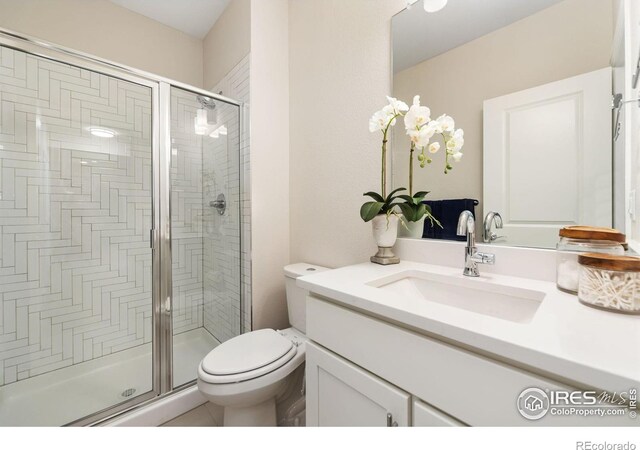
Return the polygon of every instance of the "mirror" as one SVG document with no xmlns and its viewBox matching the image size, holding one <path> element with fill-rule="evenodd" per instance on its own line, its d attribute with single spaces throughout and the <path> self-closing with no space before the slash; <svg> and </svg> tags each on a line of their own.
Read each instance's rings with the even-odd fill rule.
<svg viewBox="0 0 640 450">
<path fill-rule="evenodd" d="M 636 60 L 629 61 L 629 44 L 625 49 L 624 0 L 451 0 L 438 12 L 426 12 L 419 0 L 392 18 L 393 56 L 393 95 L 410 105 L 414 95 L 420 95 L 422 105 L 430 107 L 432 120 L 445 113 L 455 119 L 455 127 L 464 129 L 463 158 L 445 175 L 444 149 L 426 156 L 434 161 L 423 168 L 415 161 L 413 181 L 414 191 L 431 191 L 427 197 L 436 217 L 443 219 L 444 230 L 433 229 L 427 220 L 423 237 L 455 239 L 455 223 L 461 209 L 472 208 L 476 219 L 476 240 L 503 245 L 555 248 L 559 228 L 570 225 L 612 226 L 624 232 L 631 226 L 634 219 L 627 211 L 625 200 L 632 192 L 625 180 L 625 142 L 637 139 L 631 132 L 639 127 L 624 126 L 637 115 L 638 103 L 630 100 L 639 96 L 631 87 Z M 410 141 L 400 122 L 393 130 L 392 157 L 394 187 L 408 187 Z M 504 227 L 498 230 L 493 219 L 491 232 L 483 236 L 483 221 L 489 212 L 499 213 Z"/>
</svg>

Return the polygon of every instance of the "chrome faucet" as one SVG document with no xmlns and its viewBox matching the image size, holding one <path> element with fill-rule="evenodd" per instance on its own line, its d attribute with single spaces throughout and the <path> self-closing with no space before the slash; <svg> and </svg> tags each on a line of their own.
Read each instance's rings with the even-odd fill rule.
<svg viewBox="0 0 640 450">
<path fill-rule="evenodd" d="M 466 236 L 467 240 L 467 244 L 465 250 L 465 266 L 463 271 L 463 275 L 473 277 L 479 277 L 479 272 L 477 264 L 489 264 L 493 265 L 495 262 L 495 255 L 487 253 L 478 252 L 475 243 L 475 220 L 473 215 L 470 211 L 466 210 L 460 214 L 457 229 L 457 236 Z"/>
<path fill-rule="evenodd" d="M 491 228 L 494 222 L 497 229 L 503 229 L 503 223 L 502 218 L 500 214 L 496 212 L 490 211 L 485 217 L 483 225 L 483 243 L 490 243 L 501 237 L 491 231 Z"/>
</svg>

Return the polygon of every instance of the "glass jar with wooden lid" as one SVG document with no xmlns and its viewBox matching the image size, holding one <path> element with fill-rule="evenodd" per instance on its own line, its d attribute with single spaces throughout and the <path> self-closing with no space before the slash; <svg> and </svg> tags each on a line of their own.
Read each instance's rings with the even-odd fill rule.
<svg viewBox="0 0 640 450">
<path fill-rule="evenodd" d="M 580 255 L 578 259 L 580 266 L 580 274 L 578 299 L 584 304 L 602 309 L 630 314 L 640 314 L 640 258 L 592 253 Z"/>
<path fill-rule="evenodd" d="M 624 255 L 626 236 L 617 230 L 610 228 L 583 226 L 571 226 L 560 229 L 559 233 L 560 239 L 557 245 L 556 283 L 558 288 L 566 292 L 577 294 L 579 286 L 579 270 L 578 255 L 586 253 L 596 253 L 614 255 Z"/>
</svg>

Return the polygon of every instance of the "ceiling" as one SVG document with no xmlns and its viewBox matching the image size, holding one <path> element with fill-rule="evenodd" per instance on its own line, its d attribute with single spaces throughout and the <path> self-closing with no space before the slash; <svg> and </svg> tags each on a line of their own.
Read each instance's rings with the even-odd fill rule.
<svg viewBox="0 0 640 450">
<path fill-rule="evenodd" d="M 411 9 L 405 10 L 395 16 L 392 21 L 394 73 L 398 72 L 494 31 L 558 3 L 563 0 L 449 0 L 445 8 L 435 13 L 425 13 L 420 0 Z"/>
<path fill-rule="evenodd" d="M 199 39 L 203 39 L 230 2 L 230 0 L 110 0 L 111 2 L 183 32 Z"/>
</svg>

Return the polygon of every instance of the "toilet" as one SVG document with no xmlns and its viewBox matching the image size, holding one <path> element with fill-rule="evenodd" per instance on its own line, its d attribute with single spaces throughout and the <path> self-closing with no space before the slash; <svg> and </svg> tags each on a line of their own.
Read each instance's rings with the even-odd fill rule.
<svg viewBox="0 0 640 450">
<path fill-rule="evenodd" d="M 243 334 L 223 343 L 212 350 L 201 362 L 198 369 L 198 389 L 209 401 L 224 408 L 224 426 L 276 426 L 276 397 L 285 390 L 293 372 L 305 362 L 306 324 L 306 291 L 296 286 L 296 277 L 322 272 L 329 269 L 304 263 L 288 265 L 284 268 L 288 314 L 291 327 L 284 330 L 262 329 Z"/>
</svg>

